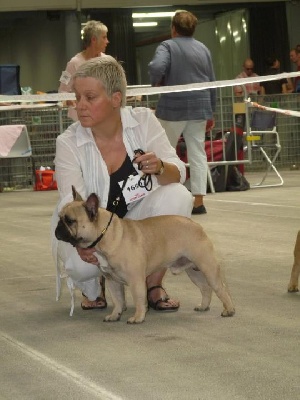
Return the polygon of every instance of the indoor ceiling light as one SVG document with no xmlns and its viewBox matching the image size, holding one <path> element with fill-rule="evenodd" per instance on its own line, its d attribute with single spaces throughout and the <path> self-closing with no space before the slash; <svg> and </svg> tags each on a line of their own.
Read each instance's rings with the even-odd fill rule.
<svg viewBox="0 0 300 400">
<path fill-rule="evenodd" d="M 156 18 L 173 17 L 175 14 L 175 12 L 155 12 L 151 13 L 134 13 L 132 14 L 132 18 Z"/>
<path fill-rule="evenodd" d="M 141 23 L 136 22 L 136 24 L 134 21 L 133 26 L 136 27 L 147 27 L 156 26 L 159 24 L 156 22 L 139 22 Z"/>
</svg>

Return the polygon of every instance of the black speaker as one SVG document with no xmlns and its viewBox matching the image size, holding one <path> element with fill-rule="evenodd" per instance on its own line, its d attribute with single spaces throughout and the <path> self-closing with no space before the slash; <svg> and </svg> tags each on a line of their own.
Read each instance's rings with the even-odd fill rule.
<svg viewBox="0 0 300 400">
<path fill-rule="evenodd" d="M 0 94 L 5 95 L 20 95 L 21 93 L 20 80 L 20 65 L 8 64 L 6 65 L 0 65 Z"/>
</svg>

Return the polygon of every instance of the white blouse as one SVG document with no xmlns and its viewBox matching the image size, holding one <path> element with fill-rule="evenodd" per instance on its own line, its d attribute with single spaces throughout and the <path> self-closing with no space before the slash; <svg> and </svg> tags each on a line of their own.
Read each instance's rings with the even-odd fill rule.
<svg viewBox="0 0 300 400">
<path fill-rule="evenodd" d="M 73 185 L 84 200 L 92 193 L 99 195 L 101 207 L 106 208 L 108 200 L 110 184 L 110 178 L 107 167 L 95 142 L 90 128 L 83 128 L 79 122 L 75 122 L 67 128 L 65 132 L 58 136 L 56 143 L 55 172 L 59 193 L 59 200 L 52 217 L 51 224 L 52 254 L 57 267 L 58 275 L 60 274 L 60 260 L 65 261 L 70 251 L 74 251 L 72 247 L 68 244 L 57 240 L 54 233 L 58 222 L 58 213 L 65 204 L 73 200 L 71 186 Z M 128 154 L 131 160 L 134 158 L 134 150 L 141 149 L 145 152 L 153 152 L 165 162 L 175 164 L 180 172 L 180 183 L 184 182 L 186 178 L 186 170 L 185 165 L 176 154 L 176 150 L 172 147 L 164 130 L 151 109 L 139 107 L 135 108 L 127 107 L 121 109 L 121 117 L 123 129 L 123 140 Z M 156 176 L 152 174 L 153 191 L 159 186 Z M 134 207 L 135 203 L 131 203 L 128 208 Z M 133 164 L 136 169 L 137 165 Z"/>
<path fill-rule="evenodd" d="M 83 198 L 87 198 L 90 193 L 97 193 L 100 198 L 101 203 L 101 207 L 106 208 L 109 193 L 110 177 L 105 163 L 96 145 L 90 128 L 83 128 L 79 122 L 76 122 L 57 138 L 55 164 L 55 174 L 59 189 L 60 201 L 58 205 L 58 210 L 60 210 L 64 204 L 72 200 L 72 195 L 71 186 L 73 185 Z M 134 157 L 134 150 L 141 149 L 145 152 L 153 152 L 165 162 L 173 163 L 177 166 L 180 172 L 180 180 L 182 184 L 185 181 L 186 175 L 185 165 L 178 157 L 175 150 L 170 144 L 166 134 L 161 125 L 151 110 L 147 108 L 137 108 L 127 107 L 121 109 L 121 117 L 123 129 L 123 138 L 127 153 L 132 160 Z M 154 188 L 158 186 L 156 177 L 152 175 Z"/>
</svg>

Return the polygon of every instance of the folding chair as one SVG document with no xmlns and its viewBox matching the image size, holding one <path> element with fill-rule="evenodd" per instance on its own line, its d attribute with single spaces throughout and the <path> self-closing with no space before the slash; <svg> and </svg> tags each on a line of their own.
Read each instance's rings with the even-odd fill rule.
<svg viewBox="0 0 300 400">
<path fill-rule="evenodd" d="M 250 126 L 247 132 L 247 138 L 248 144 L 251 148 L 252 152 L 258 150 L 266 162 L 266 170 L 263 177 L 260 182 L 251 186 L 251 188 L 281 186 L 284 182 L 282 177 L 275 166 L 275 163 L 281 150 L 280 138 L 276 126 L 276 112 L 265 111 L 261 110 L 252 110 L 250 121 Z M 277 183 L 263 184 L 271 170 L 273 170 L 280 181 Z"/>
</svg>

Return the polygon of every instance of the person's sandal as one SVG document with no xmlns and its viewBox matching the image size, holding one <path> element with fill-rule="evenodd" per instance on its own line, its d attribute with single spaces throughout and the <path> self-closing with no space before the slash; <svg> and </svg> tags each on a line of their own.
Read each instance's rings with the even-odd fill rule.
<svg viewBox="0 0 300 400">
<path fill-rule="evenodd" d="M 107 308 L 107 302 L 105 298 L 101 297 L 97 297 L 95 301 L 94 299 L 93 303 L 95 303 L 95 305 L 83 305 L 85 304 L 81 303 L 81 308 L 84 310 L 102 310 Z M 87 296 L 82 293 L 83 297 L 87 298 Z"/>
<path fill-rule="evenodd" d="M 152 287 L 147 290 L 147 295 L 148 307 L 149 307 L 156 311 L 169 312 L 173 312 L 178 310 L 179 308 L 179 301 L 177 305 L 170 305 L 169 301 L 170 299 L 167 294 L 164 288 L 160 285 L 157 285 Z M 164 297 L 160 297 L 157 301 L 153 301 L 149 298 L 149 294 L 156 289 L 160 289 L 164 290 L 165 294 L 165 296 Z"/>
</svg>

